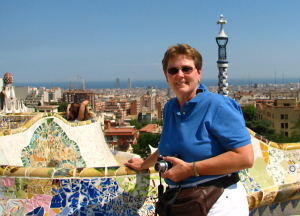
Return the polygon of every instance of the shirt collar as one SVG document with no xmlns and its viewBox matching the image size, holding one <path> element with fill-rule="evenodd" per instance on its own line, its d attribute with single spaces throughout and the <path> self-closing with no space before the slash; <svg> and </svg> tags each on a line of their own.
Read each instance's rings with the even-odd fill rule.
<svg viewBox="0 0 300 216">
<path fill-rule="evenodd" d="M 201 99 L 208 91 L 205 85 L 201 84 L 200 84 L 197 90 L 197 95 L 189 101 L 185 102 L 183 106 L 188 106 L 188 107 L 192 106 L 200 101 L 201 101 Z M 179 112 L 179 106 L 177 98 L 175 98 L 175 101 L 173 109 L 174 112 Z"/>
<path fill-rule="evenodd" d="M 208 91 L 205 85 L 201 84 L 200 84 L 197 90 L 197 92 L 196 96 L 186 103 L 198 103 L 201 99 Z"/>
</svg>

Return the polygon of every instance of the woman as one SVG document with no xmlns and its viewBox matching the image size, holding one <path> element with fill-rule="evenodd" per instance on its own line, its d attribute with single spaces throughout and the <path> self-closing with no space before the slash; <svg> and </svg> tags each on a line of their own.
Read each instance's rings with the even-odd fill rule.
<svg viewBox="0 0 300 216">
<path fill-rule="evenodd" d="M 162 135 L 157 151 L 144 160 L 136 158 L 130 159 L 126 165 L 134 169 L 139 170 L 147 169 L 155 164 L 159 155 L 164 155 L 163 159 L 172 163 L 173 167 L 162 174 L 170 188 L 180 185 L 184 188 L 190 188 L 208 184 L 218 181 L 226 185 L 223 193 L 208 211 L 208 215 L 239 215 L 237 216 L 249 215 L 246 193 L 240 182 L 234 181 L 228 185 L 239 170 L 251 167 L 253 163 L 253 153 L 250 136 L 246 128 L 240 107 L 233 99 L 209 92 L 204 85 L 200 84 L 202 73 L 202 55 L 195 49 L 186 44 L 179 44 L 169 48 L 166 52 L 162 61 L 164 73 L 169 86 L 174 92 L 177 97 L 172 99 L 165 105 L 163 114 L 164 118 L 164 123 Z"/>
</svg>

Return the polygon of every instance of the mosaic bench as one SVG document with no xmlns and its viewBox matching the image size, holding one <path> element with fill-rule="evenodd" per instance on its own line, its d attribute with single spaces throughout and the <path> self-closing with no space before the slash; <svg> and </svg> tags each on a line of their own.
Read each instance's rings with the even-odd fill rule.
<svg viewBox="0 0 300 216">
<path fill-rule="evenodd" d="M 1 215 L 116 215 L 154 215 L 155 208 L 154 204 L 157 197 L 157 187 L 159 183 L 159 177 L 152 167 L 149 171 L 137 173 L 118 163 L 106 145 L 99 121 L 95 120 L 75 123 L 68 122 L 59 115 L 55 114 L 38 114 L 23 118 L 8 122 L 16 116 L 4 116 L 0 132 L 0 209 Z M 285 202 L 298 202 L 300 195 L 300 147 L 299 143 L 289 144 L 279 144 L 266 140 L 249 130 L 252 137 L 252 142 L 255 153 L 255 162 L 253 168 L 241 171 L 239 174 L 248 194 L 249 207 L 252 213 L 263 207 Z"/>
</svg>

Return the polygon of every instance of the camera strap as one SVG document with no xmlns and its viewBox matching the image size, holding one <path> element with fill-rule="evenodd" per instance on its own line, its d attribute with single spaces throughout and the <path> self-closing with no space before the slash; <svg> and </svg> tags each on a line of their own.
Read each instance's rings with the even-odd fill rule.
<svg viewBox="0 0 300 216">
<path fill-rule="evenodd" d="M 164 192 L 164 187 L 162 183 L 161 171 L 159 174 L 160 183 L 158 187 L 158 200 L 156 203 L 155 216 L 156 216 L 159 214 L 161 216 L 165 216 L 170 215 L 170 208 L 171 206 L 175 201 L 177 197 L 180 193 L 182 189 L 180 185 L 179 186 L 179 187 L 171 189 L 168 186 Z"/>
<path fill-rule="evenodd" d="M 164 187 L 162 183 L 161 172 L 159 172 L 159 179 L 160 183 L 158 187 L 158 202 L 161 200 L 164 192 Z M 157 210 L 158 210 L 156 207 L 155 212 L 155 216 L 157 216 L 158 212 Z"/>
</svg>

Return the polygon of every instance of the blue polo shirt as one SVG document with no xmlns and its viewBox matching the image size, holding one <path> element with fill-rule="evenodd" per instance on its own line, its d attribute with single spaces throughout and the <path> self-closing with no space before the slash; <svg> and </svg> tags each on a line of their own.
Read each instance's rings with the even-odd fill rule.
<svg viewBox="0 0 300 216">
<path fill-rule="evenodd" d="M 182 112 L 180 112 L 178 100 L 174 98 L 167 102 L 164 108 L 163 115 L 163 129 L 160 142 L 158 148 L 160 155 L 167 156 L 175 156 L 187 162 L 204 160 L 223 153 L 231 149 L 237 148 L 251 143 L 251 139 L 247 129 L 245 123 L 240 106 L 236 101 L 228 97 L 213 93 L 208 91 L 204 85 L 200 85 L 198 94 L 192 99 L 184 104 L 182 108 Z M 202 176 L 198 177 L 191 177 L 180 183 L 187 184 L 204 180 L 205 182 L 210 178 L 215 178 L 218 176 Z M 179 184 L 165 178 L 166 183 L 172 185 Z"/>
</svg>

